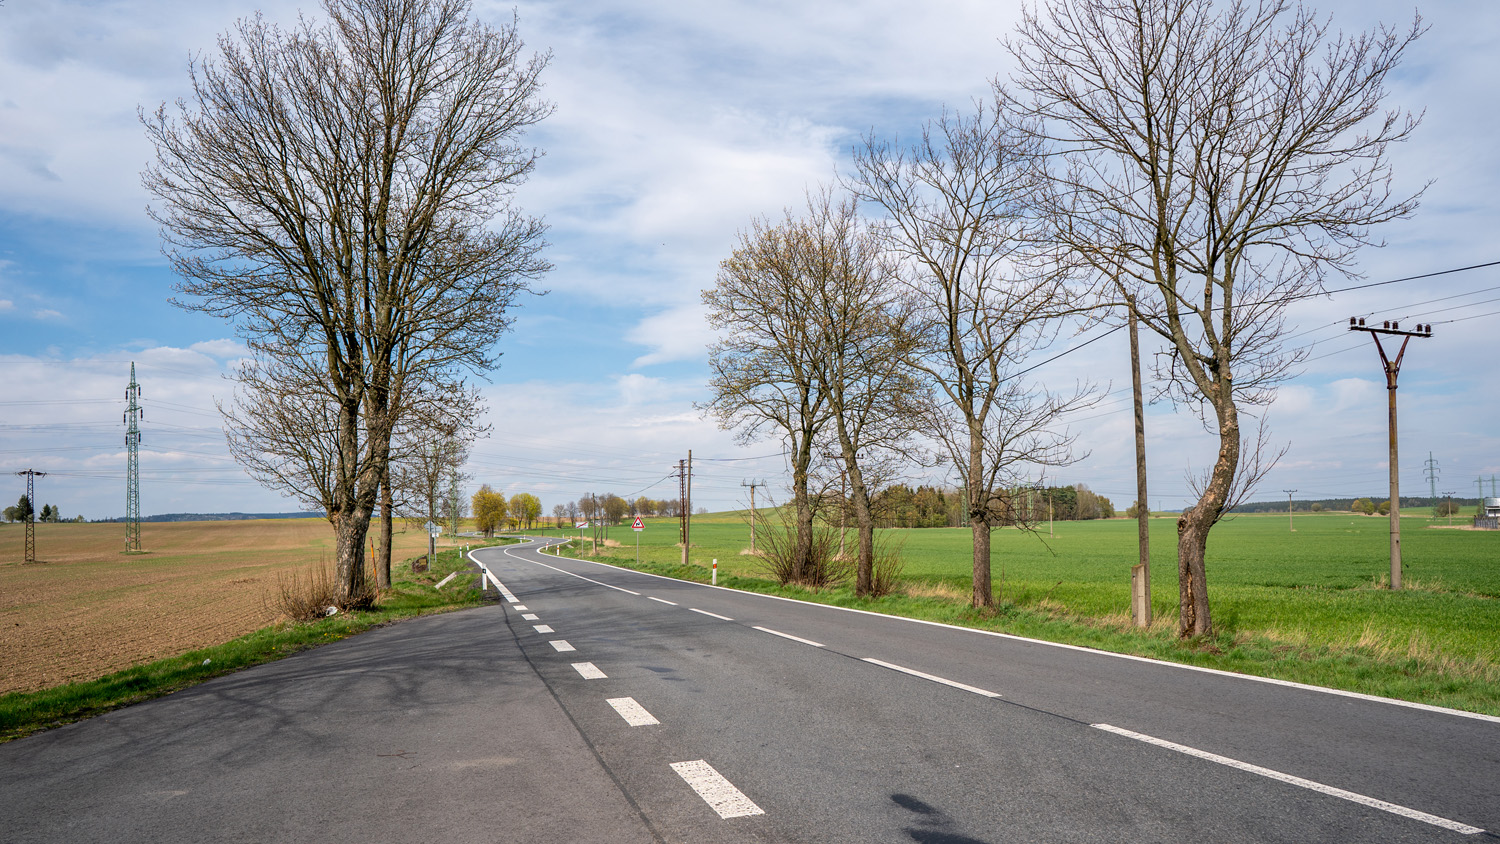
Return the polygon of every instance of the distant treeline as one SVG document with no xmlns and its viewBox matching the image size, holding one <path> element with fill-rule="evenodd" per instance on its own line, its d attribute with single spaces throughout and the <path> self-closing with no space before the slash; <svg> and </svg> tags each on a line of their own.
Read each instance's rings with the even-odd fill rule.
<svg viewBox="0 0 1500 844">
<path fill-rule="evenodd" d="M 1372 501 L 1377 504 L 1390 500 L 1384 495 L 1376 495 L 1363 498 L 1345 498 L 1310 500 L 1292 500 L 1292 506 L 1296 512 L 1323 511 L 1345 511 L 1364 510 L 1354 504 Z M 1261 513 L 1287 513 L 1288 501 L 1270 501 L 1246 503 L 1236 506 L 1231 512 L 1244 514 Z M 1444 505 L 1450 500 L 1446 497 L 1438 498 L 1401 496 L 1400 508 L 1432 508 Z M 1473 508 L 1479 505 L 1479 499 L 1454 497 L 1451 500 L 1455 508 Z"/>
<path fill-rule="evenodd" d="M 161 514 L 141 517 L 142 522 L 226 521 L 239 520 L 306 518 L 325 518 L 325 514 L 317 512 L 263 513 L 213 513 L 209 514 L 191 513 L 179 513 Z M 96 523 L 117 523 L 125 521 L 124 517 L 90 520 Z"/>
<path fill-rule="evenodd" d="M 1052 519 L 1062 521 L 1114 518 L 1116 511 L 1110 500 L 1091 491 L 1086 484 L 1061 487 L 1022 487 L 998 492 L 993 508 L 1000 524 L 1037 523 Z M 911 487 L 900 484 L 883 489 L 872 501 L 877 528 L 959 527 L 967 524 L 967 515 L 964 511 L 964 496 L 961 491 L 930 486 Z"/>
</svg>

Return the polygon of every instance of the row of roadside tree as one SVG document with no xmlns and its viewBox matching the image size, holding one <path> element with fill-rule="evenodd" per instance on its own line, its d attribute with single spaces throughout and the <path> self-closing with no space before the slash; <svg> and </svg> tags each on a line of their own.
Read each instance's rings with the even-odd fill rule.
<svg viewBox="0 0 1500 844">
<path fill-rule="evenodd" d="M 1359 247 L 1375 243 L 1372 227 L 1414 213 L 1419 194 L 1395 194 L 1386 150 L 1412 135 L 1419 118 L 1385 106 L 1386 80 L 1423 26 L 1348 34 L 1307 8 L 1280 0 L 1058 0 L 1023 10 L 1016 30 L 1003 40 L 1015 73 L 992 83 L 991 97 L 956 111 L 944 110 L 910 140 L 867 135 L 837 183 L 809 191 L 805 208 L 750 221 L 702 299 L 719 340 L 710 348 L 712 398 L 702 408 L 744 440 L 781 440 L 791 468 L 788 581 L 820 584 L 826 571 L 814 525 L 821 490 L 846 487 L 859 535 L 854 591 L 868 597 L 876 583 L 873 498 L 895 478 L 945 464 L 953 474 L 972 533 L 972 605 L 992 607 L 990 530 L 1007 517 L 1007 493 L 1079 458 L 1065 418 L 1100 397 L 1093 384 L 1046 385 L 1034 374 L 1065 330 L 1130 326 L 1156 334 L 1165 348 L 1152 365 L 1156 394 L 1196 413 L 1219 444 L 1211 469 L 1192 480 L 1197 499 L 1177 520 L 1179 636 L 1212 635 L 1204 556 L 1210 531 L 1279 458 L 1259 411 L 1306 356 L 1286 343 L 1288 304 L 1323 294 L 1328 275 L 1354 274 Z"/>
</svg>

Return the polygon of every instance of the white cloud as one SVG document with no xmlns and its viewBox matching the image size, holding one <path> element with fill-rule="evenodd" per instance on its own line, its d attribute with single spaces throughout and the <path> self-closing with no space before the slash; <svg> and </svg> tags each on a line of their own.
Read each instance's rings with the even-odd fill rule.
<svg viewBox="0 0 1500 844">
<path fill-rule="evenodd" d="M 704 307 L 700 304 L 689 304 L 672 308 L 643 319 L 626 334 L 626 340 L 637 345 L 649 347 L 652 351 L 635 359 L 630 365 L 634 368 L 669 362 L 706 360 L 707 346 L 713 339 L 713 333 L 704 319 Z"/>
<path fill-rule="evenodd" d="M 239 341 L 231 339 L 217 339 L 195 343 L 188 347 L 191 351 L 210 357 L 218 359 L 233 359 L 245 357 L 249 354 L 249 350 Z"/>
<path fill-rule="evenodd" d="M 0 313 L 12 311 L 16 308 L 12 300 L 6 299 L 0 299 Z"/>
</svg>

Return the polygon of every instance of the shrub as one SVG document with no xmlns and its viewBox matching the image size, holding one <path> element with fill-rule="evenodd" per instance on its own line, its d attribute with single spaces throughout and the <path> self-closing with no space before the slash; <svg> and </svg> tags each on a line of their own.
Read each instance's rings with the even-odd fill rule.
<svg viewBox="0 0 1500 844">
<path fill-rule="evenodd" d="M 377 596 L 373 571 L 368 571 L 364 580 L 364 588 L 348 600 L 340 600 L 338 584 L 332 566 L 321 560 L 307 572 L 293 571 L 279 575 L 276 586 L 269 599 L 270 608 L 291 621 L 312 621 L 327 616 L 331 607 L 343 611 L 373 608 Z"/>
<path fill-rule="evenodd" d="M 903 553 L 905 537 L 897 539 L 894 534 L 886 533 L 878 537 L 873 557 L 870 597 L 877 598 L 893 593 L 896 589 L 904 569 Z"/>
<path fill-rule="evenodd" d="M 850 561 L 839 558 L 837 552 L 839 536 L 837 530 L 824 526 L 814 525 L 805 565 L 799 565 L 796 526 L 786 514 L 790 508 L 783 508 L 780 520 L 764 519 L 757 524 L 756 531 L 759 556 L 759 568 L 782 585 L 795 584 L 812 587 L 834 586 L 847 581 L 853 570 Z"/>
</svg>

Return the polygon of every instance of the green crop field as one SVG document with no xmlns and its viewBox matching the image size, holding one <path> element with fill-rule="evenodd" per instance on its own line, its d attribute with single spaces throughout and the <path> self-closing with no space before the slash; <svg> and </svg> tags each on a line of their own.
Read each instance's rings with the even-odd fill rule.
<svg viewBox="0 0 1500 844">
<path fill-rule="evenodd" d="M 1217 638 L 1211 643 L 1175 643 L 1177 603 L 1174 518 L 1152 520 L 1153 629 L 1135 632 L 1128 624 L 1129 569 L 1137 558 L 1134 520 L 1056 523 L 1051 534 L 1002 529 L 994 533 L 992 567 L 1000 612 L 989 617 L 963 610 L 971 565 L 968 529 L 881 530 L 881 541 L 899 543 L 904 561 L 902 595 L 873 602 L 857 602 L 845 587 L 807 597 L 880 611 L 922 615 L 1063 641 L 1456 706 L 1500 714 L 1500 533 L 1452 529 L 1425 517 L 1403 518 L 1404 591 L 1382 589 L 1389 572 L 1388 519 L 1339 513 L 1297 514 L 1293 533 L 1285 515 L 1236 516 L 1215 527 L 1208 548 L 1208 583 Z M 697 568 L 676 573 L 703 580 L 710 560 L 718 559 L 720 576 L 747 588 L 770 590 L 758 558 L 748 555 L 749 530 L 743 513 L 695 517 L 690 562 Z M 680 561 L 676 519 L 652 519 L 638 536 L 627 527 L 611 528 L 606 556 L 633 565 L 637 537 L 644 566 L 662 570 Z"/>
</svg>

